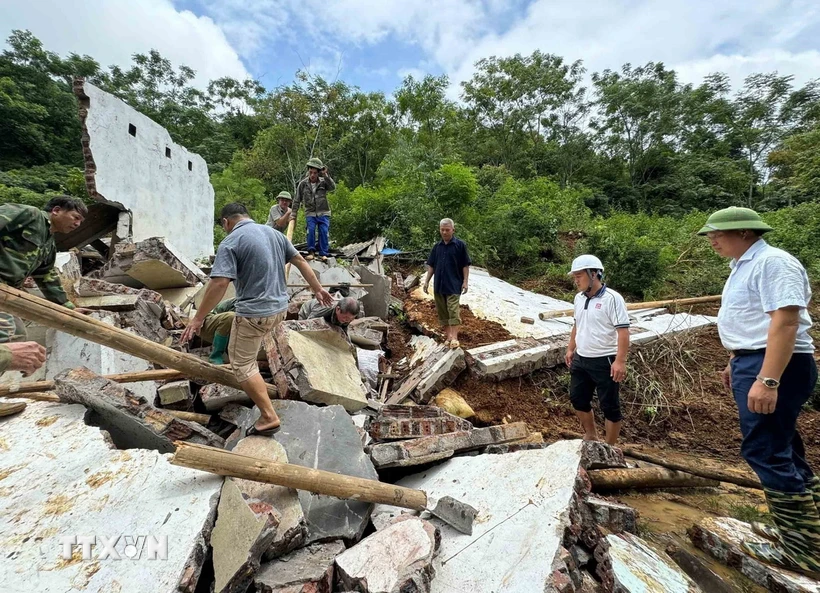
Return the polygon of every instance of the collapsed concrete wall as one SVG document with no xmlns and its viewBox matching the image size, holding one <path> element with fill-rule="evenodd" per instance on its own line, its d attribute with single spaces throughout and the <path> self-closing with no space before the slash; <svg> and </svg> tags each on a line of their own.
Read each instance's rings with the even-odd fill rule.
<svg viewBox="0 0 820 593">
<path fill-rule="evenodd" d="M 172 141 L 167 130 L 114 96 L 82 80 L 76 80 L 74 90 L 80 102 L 80 116 L 83 129 L 83 147 L 88 193 L 95 199 L 123 207 L 132 215 L 122 214 L 117 232 L 118 239 L 129 239 L 135 242 L 158 236 L 173 237 L 174 245 L 192 260 L 213 254 L 213 227 L 214 193 L 204 159 Z"/>
</svg>

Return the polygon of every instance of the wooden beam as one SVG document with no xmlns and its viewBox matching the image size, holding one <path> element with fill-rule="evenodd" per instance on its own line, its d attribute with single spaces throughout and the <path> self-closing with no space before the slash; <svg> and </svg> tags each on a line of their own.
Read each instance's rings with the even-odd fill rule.
<svg viewBox="0 0 820 593">
<path fill-rule="evenodd" d="M 195 356 L 177 351 L 137 335 L 110 325 L 22 291 L 0 284 L 0 309 L 17 316 L 114 349 L 180 372 L 193 379 L 222 384 L 231 387 L 242 389 L 231 371 L 223 367 L 217 367 Z M 278 397 L 278 393 L 274 385 L 267 385 L 267 393 L 274 398 Z"/>
<path fill-rule="evenodd" d="M 721 301 L 722 295 L 714 295 L 712 296 L 707 296 L 682 299 L 676 299 L 635 303 L 631 303 L 626 306 L 627 310 L 632 310 L 647 309 L 661 307 L 677 307 Z M 538 317 L 542 320 L 546 320 L 558 317 L 570 316 L 574 316 L 574 309 L 564 309 L 564 310 L 540 312 Z"/>
<path fill-rule="evenodd" d="M 609 469 L 591 470 L 587 472 L 593 487 L 593 491 L 657 488 L 690 488 L 719 487 L 719 482 L 690 474 L 664 468 L 647 467 L 649 468 L 619 469 Z"/>
</svg>

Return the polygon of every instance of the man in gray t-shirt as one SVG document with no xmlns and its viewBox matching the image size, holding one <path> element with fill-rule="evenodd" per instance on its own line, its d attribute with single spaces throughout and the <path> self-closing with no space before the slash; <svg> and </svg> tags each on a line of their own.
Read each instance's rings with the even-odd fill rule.
<svg viewBox="0 0 820 593">
<path fill-rule="evenodd" d="M 233 203 L 225 206 L 221 213 L 222 227 L 229 234 L 219 246 L 205 294 L 196 314 L 182 334 L 181 343 L 187 342 L 200 330 L 207 315 L 222 299 L 229 284 L 234 281 L 236 292 L 236 312 L 228 345 L 228 353 L 233 371 L 239 384 L 260 410 L 260 418 L 246 435 L 270 436 L 279 425 L 279 420 L 271 404 L 266 385 L 259 372 L 256 357 L 264 335 L 284 319 L 289 303 L 284 269 L 287 263 L 292 263 L 298 268 L 319 301 L 330 307 L 332 296 L 323 289 L 308 263 L 295 249 L 288 239 L 268 226 L 254 223 L 243 204 Z"/>
</svg>

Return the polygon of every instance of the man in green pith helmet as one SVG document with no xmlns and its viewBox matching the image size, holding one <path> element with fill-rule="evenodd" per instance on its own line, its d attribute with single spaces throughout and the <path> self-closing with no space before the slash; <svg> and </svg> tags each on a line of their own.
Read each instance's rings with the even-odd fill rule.
<svg viewBox="0 0 820 593">
<path fill-rule="evenodd" d="M 305 210 L 307 229 L 307 248 L 309 253 L 306 259 L 312 260 L 317 249 L 315 233 L 318 229 L 318 249 L 320 258 L 326 262 L 329 254 L 329 226 L 331 213 L 327 193 L 335 190 L 336 186 L 327 169 L 320 159 L 313 157 L 307 163 L 308 175 L 303 179 L 298 184 L 290 218 L 296 220 L 300 207 L 304 206 Z"/>
<path fill-rule="evenodd" d="M 768 245 L 761 236 L 772 229 L 752 209 L 732 207 L 713 213 L 697 234 L 707 236 L 716 253 L 730 259 L 731 272 L 724 286 L 718 318 L 718 328 L 723 345 L 730 353 L 730 361 L 722 373 L 723 385 L 732 391 L 738 408 L 742 435 L 741 454 L 760 478 L 776 528 L 753 522 L 752 529 L 767 541 L 744 541 L 743 550 L 757 559 L 820 578 L 820 481 L 807 464 L 804 445 L 797 428 L 797 418 L 812 392 L 818 378 L 813 342 L 808 332 L 812 324 L 807 309 L 811 296 L 809 280 L 805 269 L 797 259 L 785 251 Z"/>
<path fill-rule="evenodd" d="M 266 224 L 281 232 L 285 232 L 290 219 L 292 198 L 290 193 L 286 191 L 281 191 L 277 197 L 277 204 L 271 207 Z"/>
</svg>

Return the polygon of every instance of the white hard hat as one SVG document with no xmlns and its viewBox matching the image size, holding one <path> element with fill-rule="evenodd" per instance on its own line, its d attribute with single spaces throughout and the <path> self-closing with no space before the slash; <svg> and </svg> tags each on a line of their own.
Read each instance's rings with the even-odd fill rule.
<svg viewBox="0 0 820 593">
<path fill-rule="evenodd" d="M 584 254 L 574 259 L 572 263 L 571 269 L 568 275 L 570 275 L 576 272 L 590 269 L 603 270 L 604 267 L 601 261 L 598 257 L 588 254 Z"/>
</svg>

